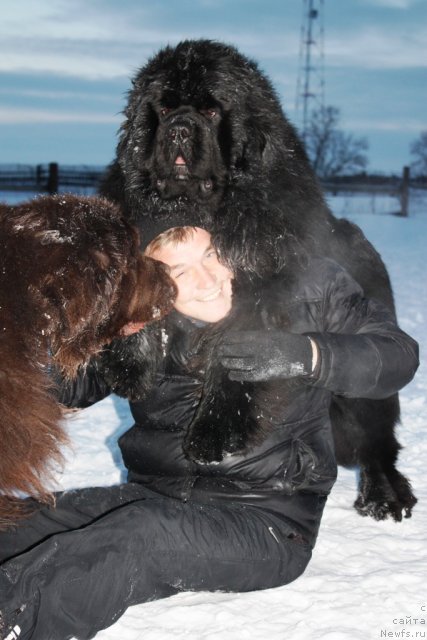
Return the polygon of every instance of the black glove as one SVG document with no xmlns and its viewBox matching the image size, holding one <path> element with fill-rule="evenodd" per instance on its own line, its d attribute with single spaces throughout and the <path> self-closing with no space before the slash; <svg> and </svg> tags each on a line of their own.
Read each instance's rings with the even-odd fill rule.
<svg viewBox="0 0 427 640">
<path fill-rule="evenodd" d="M 218 350 L 220 363 L 229 371 L 228 375 L 231 380 L 242 381 L 264 381 L 272 379 L 286 379 L 311 374 L 312 368 L 313 351 L 311 341 L 308 336 L 277 330 L 260 330 L 256 331 L 230 331 L 224 334 Z"/>
</svg>

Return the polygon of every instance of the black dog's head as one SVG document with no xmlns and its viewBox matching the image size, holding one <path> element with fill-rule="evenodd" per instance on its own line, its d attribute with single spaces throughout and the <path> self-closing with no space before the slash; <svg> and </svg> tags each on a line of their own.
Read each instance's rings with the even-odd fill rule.
<svg viewBox="0 0 427 640">
<path fill-rule="evenodd" d="M 319 209 L 324 206 L 320 190 L 297 134 L 284 115 L 273 87 L 254 62 L 239 53 L 234 47 L 208 40 L 193 40 L 162 49 L 138 72 L 133 82 L 117 149 L 117 156 L 103 185 L 102 193 L 121 204 L 126 217 L 136 221 L 143 231 L 148 217 L 167 220 L 171 226 L 191 224 L 205 228 L 212 233 L 215 245 L 235 272 L 268 273 L 280 271 L 285 256 L 293 252 L 292 237 L 313 236 L 311 219 L 317 219 Z"/>
<path fill-rule="evenodd" d="M 150 170 L 151 184 L 165 199 L 185 194 L 196 200 L 209 200 L 214 194 L 223 191 L 226 176 L 226 164 L 224 160 L 227 138 L 221 135 L 222 109 L 219 105 L 197 109 L 191 105 L 179 104 L 178 98 L 173 94 L 164 94 L 157 109 L 152 115 L 157 118 L 152 153 L 148 163 Z"/>
<path fill-rule="evenodd" d="M 163 200 L 184 199 L 213 209 L 218 206 L 227 186 L 243 176 L 260 176 L 265 165 L 265 155 L 283 123 L 279 103 L 269 82 L 259 71 L 255 63 L 242 56 L 233 48 L 220 43 L 204 40 L 184 41 L 176 47 L 168 47 L 162 50 L 141 69 L 134 80 L 125 114 L 126 119 L 122 127 L 117 159 L 121 170 L 126 177 L 126 191 L 142 191 Z"/>
</svg>

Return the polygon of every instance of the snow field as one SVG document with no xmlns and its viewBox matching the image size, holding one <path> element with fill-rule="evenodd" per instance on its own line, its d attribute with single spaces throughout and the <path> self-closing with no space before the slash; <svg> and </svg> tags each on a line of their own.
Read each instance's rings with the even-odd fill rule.
<svg viewBox="0 0 427 640">
<path fill-rule="evenodd" d="M 381 254 L 391 274 L 401 327 L 421 343 L 421 366 L 414 381 L 401 392 L 402 422 L 397 435 L 403 447 L 399 461 L 399 469 L 410 478 L 419 501 L 412 518 L 399 524 L 390 521 L 378 522 L 359 516 L 351 506 L 356 496 L 357 474 L 355 470 L 340 469 L 338 479 L 327 504 L 313 558 L 304 575 L 288 586 L 264 591 L 241 594 L 211 593 L 188 593 L 130 608 L 116 624 L 97 635 L 97 640 L 165 640 L 172 637 L 176 640 L 371 640 L 388 637 L 426 638 L 427 604 L 426 576 L 427 572 L 427 495 L 425 466 L 427 459 L 427 369 L 426 365 L 427 301 L 426 255 L 427 227 L 427 197 L 415 199 L 408 219 L 383 214 L 390 210 L 391 202 L 376 200 L 375 213 L 354 214 L 344 196 L 329 199 L 337 216 L 350 209 L 348 217 L 359 225 Z M 96 406 L 68 415 L 67 424 L 73 447 L 67 451 L 65 469 L 58 476 L 58 489 L 112 484 L 126 480 L 116 438 L 133 424 L 126 401 L 111 396 Z"/>
</svg>

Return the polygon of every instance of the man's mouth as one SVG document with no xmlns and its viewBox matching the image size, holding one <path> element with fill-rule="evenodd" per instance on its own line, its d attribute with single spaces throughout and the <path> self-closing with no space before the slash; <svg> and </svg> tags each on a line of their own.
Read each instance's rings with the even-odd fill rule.
<svg viewBox="0 0 427 640">
<path fill-rule="evenodd" d="M 199 297 L 198 301 L 201 302 L 207 302 L 212 301 L 217 299 L 221 293 L 221 289 L 217 289 L 217 290 L 208 295 L 203 297 Z"/>
</svg>

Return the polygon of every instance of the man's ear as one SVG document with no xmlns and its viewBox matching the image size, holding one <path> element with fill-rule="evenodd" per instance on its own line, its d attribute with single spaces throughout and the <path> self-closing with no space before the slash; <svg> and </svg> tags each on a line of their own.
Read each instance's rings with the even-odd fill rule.
<svg viewBox="0 0 427 640">
<path fill-rule="evenodd" d="M 143 329 L 146 325 L 146 323 L 140 322 L 128 322 L 120 329 L 119 334 L 119 335 L 124 336 L 128 336 L 138 332 Z"/>
</svg>

